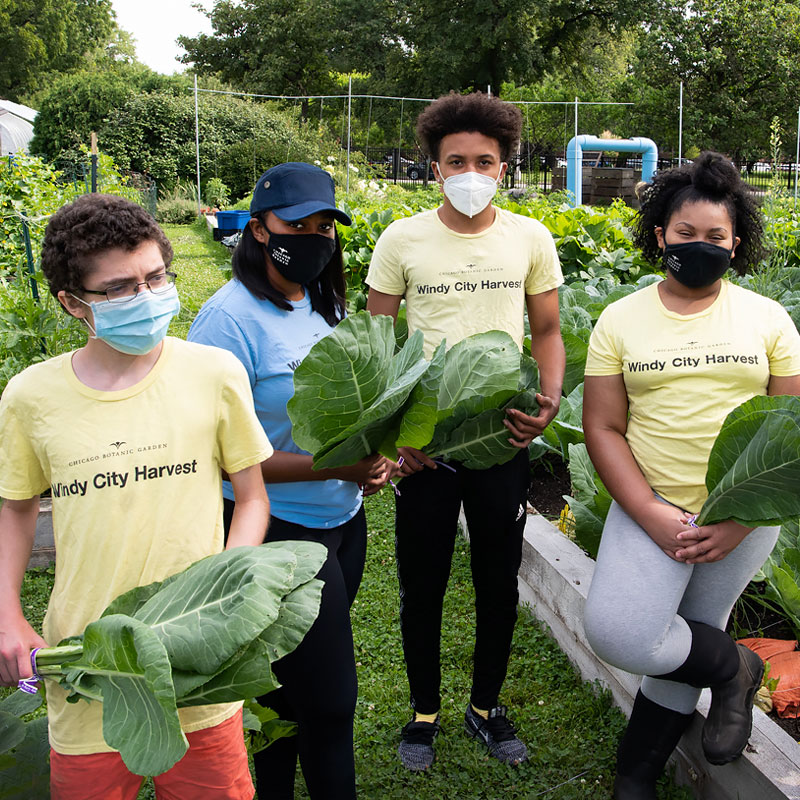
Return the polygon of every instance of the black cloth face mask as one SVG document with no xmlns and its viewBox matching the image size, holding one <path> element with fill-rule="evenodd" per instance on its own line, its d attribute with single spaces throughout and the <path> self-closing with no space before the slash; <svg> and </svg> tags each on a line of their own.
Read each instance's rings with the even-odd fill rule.
<svg viewBox="0 0 800 800">
<path fill-rule="evenodd" d="M 336 246 L 335 240 L 320 234 L 274 234 L 264 225 L 265 229 L 269 235 L 269 241 L 264 245 L 273 264 L 283 277 L 294 283 L 305 285 L 316 279 L 324 269 L 334 254 Z"/>
<path fill-rule="evenodd" d="M 710 286 L 723 276 L 730 266 L 732 250 L 705 242 L 699 241 L 676 244 L 666 244 L 663 257 L 664 266 L 674 277 L 677 281 L 689 288 L 701 288 Z"/>
</svg>

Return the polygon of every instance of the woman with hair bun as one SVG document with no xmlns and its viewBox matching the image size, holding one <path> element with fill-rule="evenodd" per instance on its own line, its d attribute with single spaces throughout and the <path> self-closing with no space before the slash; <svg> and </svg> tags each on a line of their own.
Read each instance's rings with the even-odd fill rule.
<svg viewBox="0 0 800 800">
<path fill-rule="evenodd" d="M 592 333 L 586 369 L 583 419 L 587 446 L 594 465 L 614 500 L 607 518 L 585 611 L 585 631 L 595 653 L 611 664 L 644 677 L 617 754 L 615 800 L 656 800 L 655 783 L 690 720 L 703 687 L 711 687 L 712 701 L 701 739 L 705 755 L 711 764 L 725 764 L 741 756 L 752 729 L 752 699 L 762 680 L 763 664 L 757 655 L 734 642 L 724 631 L 733 603 L 768 556 L 778 536 L 778 527 L 746 528 L 732 520 L 700 527 L 693 522 L 706 497 L 705 476 L 710 450 L 728 412 L 755 395 L 800 395 L 800 336 L 786 311 L 777 303 L 726 281 L 723 276 L 730 266 L 741 275 L 756 266 L 762 254 L 762 223 L 749 191 L 733 165 L 718 153 L 705 152 L 692 164 L 658 174 L 644 193 L 633 238 L 653 264 L 663 260 L 665 279 L 608 306 Z"/>
</svg>

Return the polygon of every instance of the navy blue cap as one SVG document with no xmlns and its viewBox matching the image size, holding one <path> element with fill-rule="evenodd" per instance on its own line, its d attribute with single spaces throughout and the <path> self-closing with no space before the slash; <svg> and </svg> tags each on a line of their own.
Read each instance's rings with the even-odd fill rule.
<svg viewBox="0 0 800 800">
<path fill-rule="evenodd" d="M 351 220 L 348 215 L 335 207 L 334 180 L 329 173 L 314 165 L 301 162 L 288 162 L 270 168 L 257 180 L 250 206 L 251 215 L 266 211 L 271 211 L 284 221 L 291 222 L 299 220 L 316 213 L 326 211 L 331 213 L 337 221 L 345 225 L 351 225 Z"/>
</svg>

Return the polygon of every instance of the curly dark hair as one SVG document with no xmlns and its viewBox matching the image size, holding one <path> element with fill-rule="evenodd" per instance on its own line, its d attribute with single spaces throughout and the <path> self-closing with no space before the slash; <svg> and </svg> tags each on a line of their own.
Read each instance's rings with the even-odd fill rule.
<svg viewBox="0 0 800 800">
<path fill-rule="evenodd" d="M 705 151 L 691 164 L 655 174 L 652 184 L 643 189 L 641 208 L 633 223 L 633 240 L 652 264 L 658 264 L 662 256 L 654 231 L 656 227 L 666 228 L 672 216 L 686 204 L 701 201 L 708 201 L 726 206 L 731 220 L 733 236 L 741 238 L 731 265 L 740 276 L 758 264 L 764 253 L 762 216 L 747 185 L 743 182 L 738 171 L 728 158 L 716 152 Z"/>
<path fill-rule="evenodd" d="M 232 273 L 256 298 L 268 300 L 281 310 L 292 311 L 293 307 L 282 292 L 271 284 L 267 273 L 265 259 L 265 247 L 254 237 L 249 224 L 244 228 L 241 238 L 232 256 Z M 335 251 L 317 280 L 310 283 L 308 287 L 312 309 L 321 315 L 332 328 L 344 317 L 346 284 L 345 283 L 342 251 L 338 232 L 335 232 Z M 265 211 L 253 215 L 266 228 Z"/>
<path fill-rule="evenodd" d="M 42 244 L 41 263 L 51 293 L 56 297 L 61 290 L 79 295 L 93 256 L 111 249 L 117 248 L 130 252 L 146 242 L 153 241 L 158 245 L 167 268 L 172 264 L 173 250 L 163 231 L 147 211 L 135 203 L 118 196 L 102 194 L 87 194 L 60 208 L 49 221 Z"/>
<path fill-rule="evenodd" d="M 480 92 L 462 95 L 451 91 L 448 95 L 440 96 L 418 116 L 416 128 L 418 138 L 425 153 L 434 160 L 438 161 L 441 140 L 447 135 L 463 132 L 476 132 L 498 141 L 501 159 L 507 162 L 513 154 L 520 137 L 523 116 L 517 107 L 496 97 Z"/>
</svg>

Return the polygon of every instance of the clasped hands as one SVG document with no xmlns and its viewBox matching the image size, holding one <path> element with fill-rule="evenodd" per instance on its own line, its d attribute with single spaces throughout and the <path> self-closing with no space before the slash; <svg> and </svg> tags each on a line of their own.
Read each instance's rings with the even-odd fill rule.
<svg viewBox="0 0 800 800">
<path fill-rule="evenodd" d="M 742 525 L 732 520 L 697 527 L 693 525 L 693 515 L 655 499 L 652 506 L 648 509 L 645 530 L 661 549 L 671 558 L 677 561 L 689 564 L 710 563 L 720 561 L 736 548 L 753 529 Z"/>
</svg>

